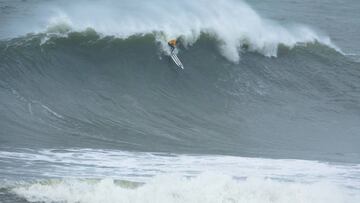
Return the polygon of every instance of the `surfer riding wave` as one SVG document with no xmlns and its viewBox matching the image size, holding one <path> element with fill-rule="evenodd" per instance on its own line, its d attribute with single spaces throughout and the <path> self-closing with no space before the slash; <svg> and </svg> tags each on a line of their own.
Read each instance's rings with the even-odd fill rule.
<svg viewBox="0 0 360 203">
<path fill-rule="evenodd" d="M 168 44 L 171 48 L 171 53 L 173 53 L 173 51 L 174 51 L 176 47 L 177 41 L 176 39 L 172 39 L 174 40 L 170 40 L 168 43 Z"/>
<path fill-rule="evenodd" d="M 184 66 L 183 65 L 176 54 L 175 55 L 174 51 L 176 48 L 177 40 L 175 39 L 168 41 L 168 45 L 169 45 L 171 49 L 171 53 L 170 56 L 173 60 L 177 66 L 183 69 L 184 69 Z"/>
</svg>

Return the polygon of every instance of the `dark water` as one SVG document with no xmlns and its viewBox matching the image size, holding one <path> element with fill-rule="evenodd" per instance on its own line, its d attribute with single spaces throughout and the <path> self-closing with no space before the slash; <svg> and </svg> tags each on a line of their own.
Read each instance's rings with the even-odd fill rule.
<svg viewBox="0 0 360 203">
<path fill-rule="evenodd" d="M 276 197 L 272 202 L 356 202 L 359 198 L 360 178 L 360 72 L 358 40 L 359 25 L 356 11 L 360 4 L 355 1 L 320 1 L 311 6 L 311 1 L 256 1 L 250 4 L 255 10 L 238 1 L 218 1 L 219 16 L 244 29 L 231 29 L 224 24 L 225 32 L 215 30 L 223 25 L 203 23 L 214 19 L 207 12 L 213 8 L 205 6 L 204 13 L 197 15 L 191 13 L 193 6 L 203 5 L 204 1 L 170 3 L 188 9 L 188 16 L 194 15 L 194 24 L 184 21 L 185 25 L 174 32 L 179 32 L 179 57 L 185 66 L 184 70 L 177 68 L 162 47 L 166 38 L 174 36 L 166 21 L 155 25 L 151 16 L 144 25 L 130 15 L 137 3 L 120 2 L 123 21 L 117 20 L 120 25 L 115 34 L 105 26 L 113 25 L 112 15 L 106 15 L 100 25 L 85 13 L 100 5 L 98 1 L 90 2 L 80 10 L 76 10 L 84 1 L 67 7 L 64 2 L 25 1 L 1 1 L 0 6 L 0 123 L 0 174 L 2 185 L 0 189 L 0 202 L 204 202 L 244 202 L 265 201 L 267 196 Z M 238 12 L 250 12 L 247 24 L 225 12 L 229 5 L 242 10 Z M 53 23 L 49 18 L 58 8 L 67 14 L 64 21 Z M 163 1 L 157 1 L 159 8 L 138 8 L 145 12 L 154 9 L 160 17 L 166 12 L 162 10 Z M 266 20 L 256 29 L 257 13 Z M 312 31 L 308 31 L 300 25 L 290 25 L 291 22 L 310 25 Z M 199 190 L 201 198 L 182 189 Z M 235 59 L 230 42 L 238 43 Z M 104 1 L 105 8 L 111 13 L 113 8 L 106 6 L 117 2 Z M 256 191 L 254 197 L 248 197 L 252 190 Z M 210 197 L 218 191 L 218 199 Z M 323 194 L 333 194 L 328 200 Z M 80 17 L 85 25 L 77 24 Z M 55 11 L 42 9 L 55 7 Z M 198 25 L 202 33 L 195 32 Z M 204 187 L 210 184 L 219 188 Z M 280 191 L 287 191 L 289 198 Z M 298 29 L 295 35 L 291 27 Z M 192 30 L 191 34 L 182 31 Z"/>
<path fill-rule="evenodd" d="M 358 82 L 360 71 L 357 64 L 334 50 L 319 44 L 311 44 L 297 47 L 291 50 L 285 47 L 280 48 L 278 58 L 267 58 L 255 53 L 246 53 L 238 64 L 234 64 L 219 55 L 213 38 L 204 36 L 194 45 L 178 55 L 188 67 L 183 71 L 179 71 L 168 57 L 160 55 L 153 36 L 135 37 L 125 40 L 110 38 L 99 39 L 95 32 L 90 31 L 83 33 L 74 33 L 66 38 L 55 38 L 40 46 L 40 36 L 31 36 L 11 40 L 2 43 L 2 64 L 1 75 L 3 116 L 0 129 L 6 129 L 1 139 L 3 147 L 11 146 L 31 148 L 51 147 L 110 148 L 143 151 L 155 151 L 187 153 L 231 154 L 245 156 L 255 156 L 358 161 L 359 129 L 358 125 L 360 112 L 358 88 Z"/>
</svg>

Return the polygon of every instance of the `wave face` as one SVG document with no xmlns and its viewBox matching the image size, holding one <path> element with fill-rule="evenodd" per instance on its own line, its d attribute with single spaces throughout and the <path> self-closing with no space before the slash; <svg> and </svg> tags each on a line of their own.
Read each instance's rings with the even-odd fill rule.
<svg viewBox="0 0 360 203">
<path fill-rule="evenodd" d="M 32 35 L 1 42 L 1 85 L 2 131 L 1 146 L 40 147 L 73 147 L 118 148 L 127 150 L 234 154 L 248 156 L 287 157 L 298 157 L 314 159 L 349 160 L 357 160 L 356 153 L 360 151 L 357 145 L 359 129 L 357 124 L 359 120 L 359 64 L 351 61 L 331 48 L 317 43 L 298 46 L 293 49 L 281 47 L 278 58 L 267 58 L 254 52 L 245 52 L 243 59 L 236 64 L 229 61 L 218 52 L 216 39 L 208 35 L 203 35 L 191 48 L 180 47 L 179 57 L 184 61 L 185 71 L 179 71 L 167 55 L 162 52 L 161 45 L 155 35 L 135 36 L 123 40 L 113 37 L 100 37 L 93 29 L 82 32 L 74 32 L 65 37 L 54 36 L 49 38 L 47 34 Z"/>
</svg>

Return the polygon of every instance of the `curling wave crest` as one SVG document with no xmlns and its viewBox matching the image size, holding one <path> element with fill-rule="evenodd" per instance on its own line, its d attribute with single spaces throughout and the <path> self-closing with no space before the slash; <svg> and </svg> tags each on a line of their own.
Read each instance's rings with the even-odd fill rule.
<svg viewBox="0 0 360 203">
<path fill-rule="evenodd" d="M 127 38 L 134 35 L 155 34 L 158 41 L 162 43 L 162 48 L 166 51 L 167 47 L 166 42 L 171 39 L 176 38 L 180 38 L 181 43 L 186 47 L 195 43 L 200 37 L 203 32 L 217 38 L 220 52 L 229 60 L 236 63 L 240 60 L 241 53 L 244 49 L 260 53 L 269 57 L 276 57 L 279 45 L 283 45 L 291 48 L 297 44 L 318 42 L 340 51 L 331 41 L 329 37 L 317 33 L 308 27 L 303 25 L 294 24 L 290 25 L 281 25 L 277 22 L 262 18 L 259 14 L 243 1 L 228 0 L 210 1 L 201 0 L 169 1 L 161 0 L 136 2 L 128 0 L 122 1 L 117 1 L 109 0 L 104 2 L 93 2 L 89 4 L 84 1 L 72 2 L 66 5 L 64 4 L 53 5 L 43 8 L 53 11 L 46 16 L 44 25 L 36 31 L 41 32 L 46 32 L 50 34 L 66 35 L 66 33 L 74 31 L 83 31 L 89 28 L 93 29 L 104 36 L 115 36 L 121 38 Z"/>
</svg>

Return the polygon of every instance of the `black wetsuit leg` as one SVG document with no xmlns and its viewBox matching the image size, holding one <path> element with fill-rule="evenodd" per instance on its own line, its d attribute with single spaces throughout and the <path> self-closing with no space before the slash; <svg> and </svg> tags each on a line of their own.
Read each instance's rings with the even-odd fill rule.
<svg viewBox="0 0 360 203">
<path fill-rule="evenodd" d="M 171 48 L 171 52 L 172 54 L 175 49 L 175 46 L 169 43 L 168 44 Z"/>
</svg>

